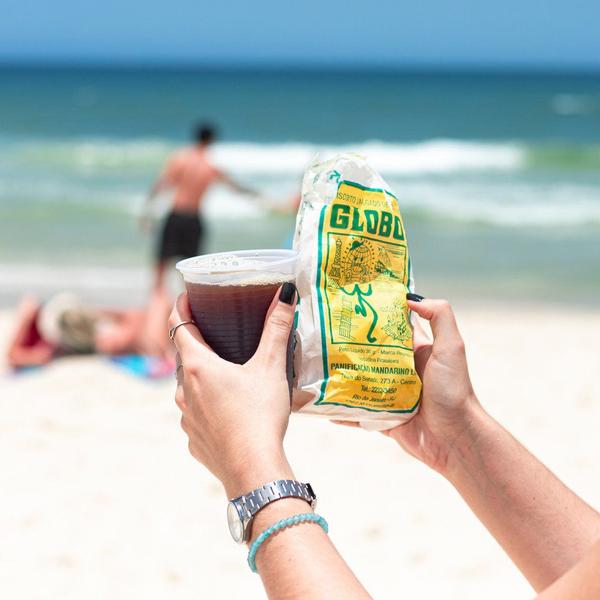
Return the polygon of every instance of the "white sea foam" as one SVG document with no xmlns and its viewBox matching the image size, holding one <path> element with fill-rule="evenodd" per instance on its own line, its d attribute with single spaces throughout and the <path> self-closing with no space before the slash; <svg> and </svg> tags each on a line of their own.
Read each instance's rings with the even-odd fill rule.
<svg viewBox="0 0 600 600">
<path fill-rule="evenodd" d="M 396 143 L 373 141 L 357 144 L 336 146 L 301 143 L 270 143 L 226 142 L 216 144 L 211 153 L 215 162 L 231 172 L 247 175 L 279 176 L 284 174 L 300 178 L 306 166 L 317 153 L 324 159 L 341 152 L 352 151 L 365 156 L 379 172 L 389 175 L 428 173 L 444 173 L 469 170 L 502 170 L 519 168 L 524 164 L 525 151 L 520 145 L 511 143 L 488 143 L 441 139 L 434 139 L 416 143 Z M 158 167 L 176 146 L 163 140 L 143 139 L 131 141 L 99 139 L 77 140 L 47 140 L 42 139 L 23 142 L 1 143 L 0 152 L 4 158 L 18 165 L 34 164 L 38 167 L 68 167 L 86 174 L 127 169 Z"/>
<path fill-rule="evenodd" d="M 285 144 L 230 142 L 215 144 L 212 159 L 239 180 L 261 191 L 271 204 L 283 204 L 300 191 L 301 177 L 305 167 L 317 154 L 323 159 L 339 152 L 350 150 L 363 154 L 386 179 L 400 200 L 403 212 L 417 212 L 426 218 L 516 226 L 527 225 L 595 225 L 600 223 L 600 198 L 596 181 L 578 174 L 594 173 L 600 162 L 600 147 L 596 145 L 541 147 L 509 142 L 495 143 L 439 139 L 415 143 L 371 142 L 349 146 L 319 146 L 302 143 Z M 162 139 L 117 140 L 103 139 L 58 140 L 34 139 L 17 141 L 0 137 L 0 208 L 10 209 L 18 203 L 24 219 L 38 217 L 37 208 L 44 203 L 52 206 L 53 214 L 76 215 L 80 209 L 88 219 L 91 210 L 115 213 L 114 217 L 138 214 L 146 191 L 165 159 L 177 146 Z M 208 220 L 264 220 L 269 213 L 262 204 L 233 193 L 226 186 L 215 186 L 206 197 L 202 211 Z M 555 173 L 548 184 L 537 174 Z M 165 197 L 162 210 L 169 206 Z"/>
<path fill-rule="evenodd" d="M 449 181 L 437 184 L 421 182 L 407 182 L 396 189 L 402 211 L 408 214 L 412 212 L 432 218 L 469 223 L 484 223 L 492 225 L 519 227 L 542 226 L 548 227 L 565 226 L 600 225 L 600 201 L 597 188 L 593 186 L 554 183 L 543 186 L 538 184 L 522 183 L 496 183 L 492 185 L 486 182 L 469 183 L 465 182 Z"/>
<path fill-rule="evenodd" d="M 469 170 L 497 170 L 516 169 L 523 165 L 525 157 L 525 151 L 516 144 L 494 144 L 440 139 L 411 144 L 388 143 L 373 141 L 362 144 L 342 146 L 312 146 L 305 144 L 262 144 L 232 143 L 216 146 L 213 153 L 215 161 L 243 173 L 281 174 L 298 172 L 299 177 L 307 164 L 316 154 L 325 159 L 341 152 L 354 152 L 365 156 L 375 169 L 387 176 L 396 175 L 428 173 L 444 173 Z"/>
</svg>

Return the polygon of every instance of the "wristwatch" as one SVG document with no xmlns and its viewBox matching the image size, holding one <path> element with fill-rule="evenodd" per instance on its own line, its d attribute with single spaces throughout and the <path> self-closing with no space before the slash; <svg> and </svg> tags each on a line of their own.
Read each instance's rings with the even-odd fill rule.
<svg viewBox="0 0 600 600">
<path fill-rule="evenodd" d="M 250 537 L 251 527 L 254 516 L 263 508 L 273 502 L 285 498 L 299 498 L 308 502 L 314 510 L 316 506 L 316 497 L 310 483 L 301 483 L 294 480 L 275 480 L 249 493 L 233 499 L 228 503 L 227 514 L 228 526 L 233 539 L 238 543 L 246 542 Z"/>
</svg>

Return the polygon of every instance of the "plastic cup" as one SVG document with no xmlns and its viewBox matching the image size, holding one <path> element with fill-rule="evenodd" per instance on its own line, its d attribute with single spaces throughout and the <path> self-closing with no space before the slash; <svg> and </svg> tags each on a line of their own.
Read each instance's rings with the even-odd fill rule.
<svg viewBox="0 0 600 600">
<path fill-rule="evenodd" d="M 217 253 L 190 258 L 177 263 L 176 268 L 183 276 L 193 317 L 205 340 L 218 355 L 228 361 L 240 364 L 247 362 L 254 354 L 259 344 L 268 309 L 279 287 L 286 282 L 295 282 L 298 253 L 292 250 L 262 249 Z M 291 333 L 288 345 L 288 381 L 291 381 L 293 338 Z"/>
</svg>

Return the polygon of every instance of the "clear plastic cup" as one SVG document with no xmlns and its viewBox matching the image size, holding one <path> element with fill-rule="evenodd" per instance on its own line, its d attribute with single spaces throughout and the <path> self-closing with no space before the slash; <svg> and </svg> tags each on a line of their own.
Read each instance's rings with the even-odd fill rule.
<svg viewBox="0 0 600 600">
<path fill-rule="evenodd" d="M 278 288 L 285 282 L 295 282 L 298 253 L 292 250 L 262 249 L 218 253 L 190 258 L 177 263 L 176 268 L 183 276 L 193 317 L 206 341 L 219 356 L 231 362 L 243 364 L 253 356 L 259 344 L 267 311 Z M 288 380 L 291 380 L 292 334 L 288 346 Z"/>
</svg>

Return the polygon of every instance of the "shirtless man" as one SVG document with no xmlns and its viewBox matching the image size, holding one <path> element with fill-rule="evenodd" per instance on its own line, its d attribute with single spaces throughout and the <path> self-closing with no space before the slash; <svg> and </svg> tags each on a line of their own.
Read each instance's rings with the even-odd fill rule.
<svg viewBox="0 0 600 600">
<path fill-rule="evenodd" d="M 224 183 L 236 192 L 253 196 L 255 192 L 237 183 L 210 163 L 206 155 L 208 147 L 216 138 L 215 129 L 205 123 L 196 127 L 194 134 L 194 145 L 183 149 L 170 158 L 162 174 L 152 187 L 147 200 L 147 205 L 160 193 L 168 188 L 173 190 L 171 210 L 164 220 L 157 251 L 155 283 L 155 290 L 164 287 L 165 271 L 169 261 L 176 258 L 186 258 L 201 253 L 202 239 L 205 232 L 204 223 L 199 213 L 202 201 L 208 189 L 215 183 Z M 145 216 L 142 220 L 142 227 L 147 230 L 148 222 Z"/>
</svg>

